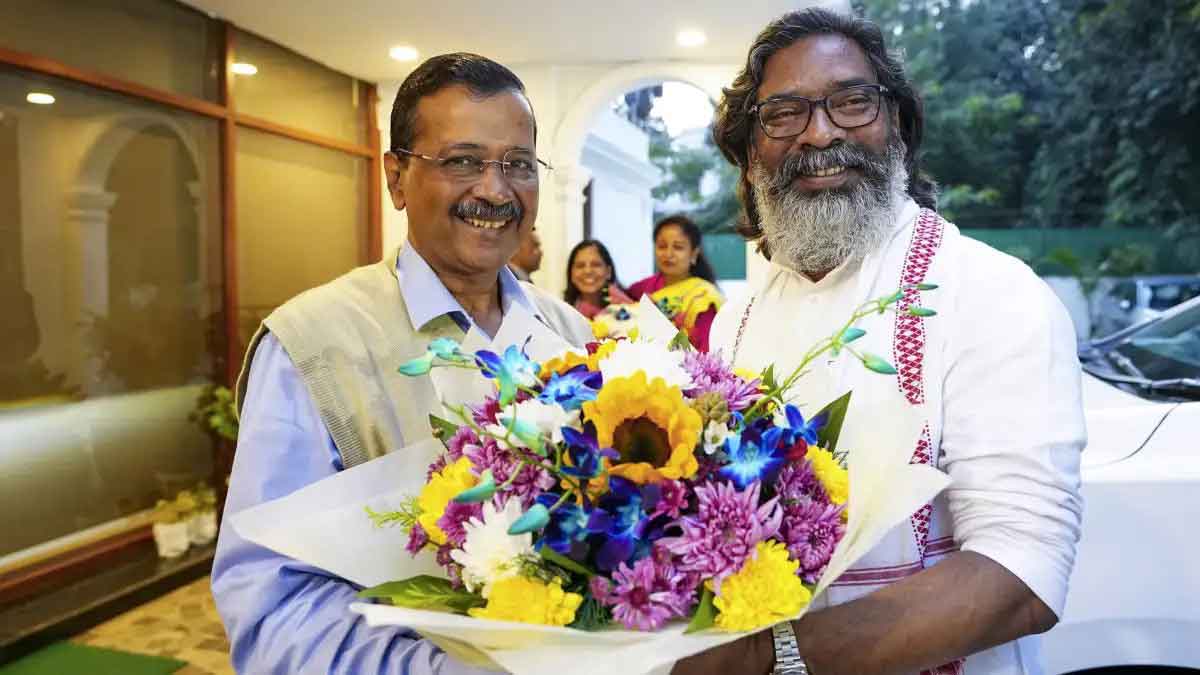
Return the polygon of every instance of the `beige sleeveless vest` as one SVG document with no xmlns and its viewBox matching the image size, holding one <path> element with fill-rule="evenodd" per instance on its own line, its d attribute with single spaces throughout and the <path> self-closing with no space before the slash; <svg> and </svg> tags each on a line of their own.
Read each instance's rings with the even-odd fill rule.
<svg viewBox="0 0 1200 675">
<path fill-rule="evenodd" d="M 448 315 L 436 318 L 419 331 L 412 325 L 395 275 L 399 248 L 381 262 L 356 269 L 324 285 L 305 291 L 272 312 L 263 322 L 250 343 L 236 387 L 239 412 L 246 390 L 250 362 L 263 335 L 269 331 L 279 340 L 299 372 L 347 468 L 432 436 L 428 416 L 441 407 L 429 376 L 407 377 L 397 372 L 399 365 L 424 353 L 429 343 L 437 337 L 464 338 L 464 332 Z M 582 346 L 593 338 L 588 322 L 566 303 L 526 283 L 523 288 L 551 329 L 575 346 Z"/>
</svg>

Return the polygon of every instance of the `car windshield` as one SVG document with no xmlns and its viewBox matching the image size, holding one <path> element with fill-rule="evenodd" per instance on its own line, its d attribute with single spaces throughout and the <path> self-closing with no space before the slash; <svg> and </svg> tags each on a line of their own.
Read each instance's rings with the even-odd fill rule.
<svg viewBox="0 0 1200 675">
<path fill-rule="evenodd" d="M 1165 310 L 1200 295 L 1200 281 L 1165 283 L 1151 287 L 1151 296 L 1149 302 L 1149 308 L 1156 310 Z"/>
<path fill-rule="evenodd" d="M 1115 347 L 1114 351 L 1125 357 L 1147 378 L 1155 380 L 1178 378 L 1200 378 L 1200 302 L 1173 316 L 1151 323 L 1141 330 L 1135 331 Z"/>
</svg>

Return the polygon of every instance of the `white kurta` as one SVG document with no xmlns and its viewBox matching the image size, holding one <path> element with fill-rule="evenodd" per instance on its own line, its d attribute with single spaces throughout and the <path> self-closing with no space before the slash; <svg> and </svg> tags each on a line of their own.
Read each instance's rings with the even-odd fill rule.
<svg viewBox="0 0 1200 675">
<path fill-rule="evenodd" d="M 933 318 L 899 320 L 895 313 L 869 316 L 857 325 L 868 332 L 852 346 L 882 356 L 901 369 L 898 377 L 873 374 L 847 353 L 836 359 L 821 356 L 793 392 L 806 417 L 847 391 L 854 391 L 846 424 L 887 424 L 889 410 L 906 405 L 920 405 L 928 423 L 929 460 L 952 477 L 952 485 L 910 523 L 895 530 L 818 600 L 818 606 L 845 602 L 928 567 L 955 550 L 970 550 L 991 558 L 1016 575 L 1060 617 L 1063 610 L 1081 524 L 1082 503 L 1079 492 L 1080 455 L 1086 440 L 1080 393 L 1080 371 L 1072 322 L 1054 293 L 1022 262 L 959 234 L 957 228 L 926 212 L 918 227 L 920 209 L 910 200 L 897 209 L 895 230 L 883 250 L 857 265 L 844 265 L 816 283 L 776 263 L 752 300 L 727 304 L 713 322 L 711 347 L 736 356 L 735 366 L 757 370 L 774 362 L 777 374 L 789 373 L 813 344 L 837 331 L 861 302 L 897 291 L 905 274 L 940 286 L 905 299 L 939 312 Z M 964 671 L 970 675 L 1022 675 L 1041 672 L 1036 638 L 1025 638 L 967 658 Z"/>
</svg>

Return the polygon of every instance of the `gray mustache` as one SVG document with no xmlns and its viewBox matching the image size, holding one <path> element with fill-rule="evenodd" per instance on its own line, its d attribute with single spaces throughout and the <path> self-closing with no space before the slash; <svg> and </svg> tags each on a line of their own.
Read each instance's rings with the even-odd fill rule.
<svg viewBox="0 0 1200 675">
<path fill-rule="evenodd" d="M 523 213 L 523 209 L 517 202 L 507 202 L 503 204 L 497 205 L 479 201 L 470 201 L 456 204 L 453 210 L 453 215 L 463 219 L 473 219 L 497 221 L 521 220 Z"/>
<path fill-rule="evenodd" d="M 776 179 L 770 190 L 776 193 L 787 190 L 792 181 L 803 174 L 807 174 L 840 166 L 859 169 L 867 179 L 880 179 L 887 175 L 888 166 L 886 156 L 879 155 L 856 144 L 848 143 L 841 143 L 822 150 L 801 150 L 787 156 L 776 172 Z"/>
</svg>

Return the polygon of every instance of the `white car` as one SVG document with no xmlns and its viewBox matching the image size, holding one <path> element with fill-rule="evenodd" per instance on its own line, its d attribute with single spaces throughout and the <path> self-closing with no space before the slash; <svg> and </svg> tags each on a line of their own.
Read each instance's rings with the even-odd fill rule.
<svg viewBox="0 0 1200 675">
<path fill-rule="evenodd" d="M 1200 669 L 1200 297 L 1141 324 L 1080 348 L 1084 371 L 1083 394 L 1089 439 L 1083 458 L 1084 524 L 1065 612 L 1060 623 L 1042 638 L 1046 673 L 1059 674 L 1118 667 L 1105 673 L 1129 672 L 1129 666 Z M 1154 672 L 1157 668 L 1137 668 L 1137 672 Z"/>
</svg>

